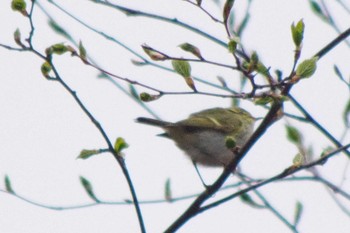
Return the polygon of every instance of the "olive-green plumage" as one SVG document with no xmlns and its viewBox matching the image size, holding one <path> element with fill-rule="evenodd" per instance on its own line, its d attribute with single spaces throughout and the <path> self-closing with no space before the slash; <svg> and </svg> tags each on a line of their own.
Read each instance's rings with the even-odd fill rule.
<svg viewBox="0 0 350 233">
<path fill-rule="evenodd" d="M 225 143 L 227 137 L 231 137 L 234 141 L 237 147 L 242 147 L 252 134 L 255 120 L 250 113 L 238 107 L 234 107 L 230 108 L 216 108 L 204 110 L 190 115 L 189 118 L 184 120 L 173 123 L 147 118 L 141 117 L 136 119 L 137 122 L 161 127 L 166 131 L 162 136 L 166 136 L 175 141 L 179 148 L 185 151 L 195 163 L 210 166 L 225 166 L 234 158 L 234 152 L 228 148 Z"/>
</svg>

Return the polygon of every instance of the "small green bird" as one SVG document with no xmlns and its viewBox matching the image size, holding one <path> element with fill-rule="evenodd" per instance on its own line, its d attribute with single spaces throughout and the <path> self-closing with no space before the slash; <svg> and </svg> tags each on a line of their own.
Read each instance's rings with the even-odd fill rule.
<svg viewBox="0 0 350 233">
<path fill-rule="evenodd" d="M 190 115 L 189 118 L 175 123 L 168 122 L 142 117 L 136 119 L 137 122 L 160 127 L 164 129 L 165 133 L 160 135 L 173 139 L 179 148 L 186 152 L 193 162 L 196 163 L 208 166 L 226 166 L 231 162 L 235 155 L 232 149 L 229 149 L 226 145 L 226 139 L 229 137 L 233 139 L 236 147 L 242 147 L 252 134 L 254 128 L 254 124 L 256 120 L 250 113 L 243 109 L 238 107 L 233 107 L 229 108 L 214 108 L 201 111 Z"/>
</svg>

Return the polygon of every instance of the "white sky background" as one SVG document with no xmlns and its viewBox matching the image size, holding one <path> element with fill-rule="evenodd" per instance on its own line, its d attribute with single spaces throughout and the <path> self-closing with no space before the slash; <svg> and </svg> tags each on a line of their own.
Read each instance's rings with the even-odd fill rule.
<svg viewBox="0 0 350 233">
<path fill-rule="evenodd" d="M 121 201 L 131 198 L 125 180 L 116 161 L 108 154 L 102 154 L 85 161 L 75 159 L 82 149 L 104 148 L 105 144 L 100 134 L 67 92 L 58 83 L 45 80 L 40 71 L 42 60 L 30 53 L 11 52 L 0 48 L 0 107 L 0 176 L 9 175 L 16 193 L 36 202 L 53 206 L 69 206 L 92 203 L 79 182 L 80 174 L 90 180 L 98 198 L 107 201 Z M 154 136 L 162 130 L 134 123 L 134 119 L 139 116 L 149 116 L 146 111 L 122 93 L 108 81 L 97 79 L 97 71 L 84 65 L 79 59 L 64 55 L 53 58 L 61 76 L 76 92 L 103 127 L 112 141 L 119 136 L 124 137 L 131 146 L 125 152 L 127 165 L 140 200 L 163 199 L 165 179 L 170 178 L 174 197 L 201 192 L 203 188 L 191 164 L 174 145 L 171 141 Z M 290 33 L 290 24 L 303 18 L 306 26 L 302 60 L 314 54 L 337 35 L 334 30 L 322 23 L 310 10 L 306 1 L 256 0 L 252 5 L 250 23 L 242 39 L 243 43 L 248 51 L 256 50 L 264 62 L 274 70 L 279 68 L 287 74 L 291 68 L 293 56 L 293 45 Z M 63 7 L 93 27 L 106 33 L 143 55 L 140 45 L 144 43 L 174 56 L 192 57 L 176 46 L 184 42 L 190 42 L 200 48 L 203 56 L 209 59 L 229 63 L 234 62 L 225 49 L 199 36 L 173 25 L 141 17 L 127 17 L 120 12 L 97 5 L 89 1 L 56 1 Z M 73 210 L 57 211 L 37 207 L 10 195 L 0 193 L 0 232 L 12 233 L 33 232 L 39 233 L 54 232 L 139 232 L 134 206 L 100 206 Z M 348 90 L 333 73 L 333 64 L 337 63 L 347 78 L 350 71 L 349 63 L 350 59 L 349 47 L 341 44 L 318 63 L 318 70 L 312 78 L 299 83 L 292 92 L 311 114 L 336 137 L 340 138 L 344 125 L 341 119 L 341 114 L 349 94 Z M 90 56 L 103 68 L 115 74 L 170 91 L 189 91 L 182 78 L 174 74 L 151 67 L 135 67 L 129 60 L 137 58 L 117 45 L 86 29 L 45 1 L 39 1 L 58 23 L 66 28 L 77 41 L 82 40 Z M 292 221 L 296 200 L 304 203 L 304 211 L 300 225 L 301 232 L 350 232 L 350 219 L 342 213 L 321 185 L 309 182 L 279 182 L 259 189 L 288 220 Z M 255 210 L 237 199 L 191 219 L 179 232 L 289 232 L 286 226 L 267 210 Z M 281 120 L 264 135 L 241 163 L 243 171 L 256 178 L 269 177 L 280 172 L 291 164 L 297 149 L 285 139 L 284 120 Z M 180 0 L 160 0 L 138 1 L 115 1 L 115 2 L 149 12 L 180 19 L 197 27 L 227 42 L 223 28 L 209 19 L 194 7 Z M 164 119 L 171 121 L 183 119 L 191 113 L 205 108 L 231 105 L 228 99 L 194 96 L 165 96 L 147 105 Z M 185 210 L 192 200 L 168 204 L 140 205 L 148 232 L 162 232 Z M 24 39 L 29 31 L 29 24 L 23 16 L 11 10 L 9 1 L 0 1 L 0 43 L 15 46 L 12 33 L 19 27 Z M 67 41 L 49 29 L 45 15 L 36 7 L 34 15 L 35 31 L 34 42 L 35 48 L 42 52 L 52 44 Z M 208 65 L 192 64 L 193 75 L 218 84 L 217 75 L 224 77 L 230 87 L 237 87 L 238 73 Z M 318 169 L 323 176 L 337 184 L 341 183 L 343 177 L 349 177 L 348 161 L 342 153 Z M 313 143 L 316 156 L 331 143 L 310 126 L 291 121 L 305 133 L 305 144 Z M 336 13 L 336 21 L 343 30 L 349 26 L 350 18 L 334 1 L 328 1 L 331 11 Z M 205 179 L 209 184 L 220 174 L 221 169 L 199 168 Z M 265 111 L 246 100 L 241 105 L 256 116 L 263 116 Z M 221 13 L 211 1 L 204 1 L 204 6 L 220 18 Z M 235 10 L 240 17 L 245 7 L 244 1 L 236 1 Z M 286 103 L 286 111 L 298 113 L 290 104 Z M 197 88 L 201 90 L 212 90 L 198 83 Z M 343 186 L 349 192 L 349 181 L 345 180 Z M 170 61 L 159 63 L 170 68 Z"/>
</svg>

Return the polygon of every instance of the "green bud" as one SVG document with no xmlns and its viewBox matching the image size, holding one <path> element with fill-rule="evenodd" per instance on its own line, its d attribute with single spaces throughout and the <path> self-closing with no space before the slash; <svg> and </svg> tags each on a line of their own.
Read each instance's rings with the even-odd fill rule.
<svg viewBox="0 0 350 233">
<path fill-rule="evenodd" d="M 254 100 L 254 104 L 263 106 L 268 104 L 272 102 L 273 102 L 274 99 L 272 97 L 269 96 L 257 98 Z"/>
<path fill-rule="evenodd" d="M 234 53 L 236 51 L 237 47 L 237 46 L 240 42 L 240 39 L 238 37 L 234 37 L 229 39 L 231 40 L 228 42 L 228 49 L 230 53 Z"/>
<path fill-rule="evenodd" d="M 303 155 L 300 153 L 299 153 L 294 157 L 293 162 L 293 166 L 298 167 L 299 167 L 303 165 L 305 161 L 303 160 L 305 160 Z"/>
<path fill-rule="evenodd" d="M 172 181 L 168 178 L 165 183 L 164 193 L 165 199 L 166 201 L 171 202 L 172 200 L 171 182 Z"/>
<path fill-rule="evenodd" d="M 52 68 L 49 62 L 48 63 L 47 61 L 43 63 L 41 67 L 41 71 L 44 77 L 48 78 L 50 77 L 49 74 L 52 69 Z"/>
<path fill-rule="evenodd" d="M 294 43 L 298 49 L 300 47 L 303 39 L 304 30 L 305 26 L 302 20 L 301 20 L 296 24 L 298 25 L 294 25 L 294 22 L 291 26 L 291 30 Z"/>
<path fill-rule="evenodd" d="M 26 10 L 26 2 L 23 0 L 12 0 L 11 5 L 12 10 L 17 11 L 21 13 L 23 14 L 21 15 L 28 16 L 28 14 Z"/>
<path fill-rule="evenodd" d="M 5 188 L 8 193 L 15 194 L 15 193 L 12 187 L 10 179 L 8 175 L 5 175 L 5 180 L 4 178 L 5 184 Z"/>
<path fill-rule="evenodd" d="M 148 93 L 144 92 L 143 92 L 141 93 L 140 94 L 140 99 L 145 102 L 148 102 L 159 99 L 160 97 L 160 95 L 152 95 Z"/>
<path fill-rule="evenodd" d="M 199 49 L 195 46 L 189 43 L 182 43 L 184 44 L 180 44 L 179 47 L 184 50 L 191 53 L 200 59 L 202 59 L 202 57 Z"/>
<path fill-rule="evenodd" d="M 79 176 L 80 180 L 80 181 L 84 189 L 87 193 L 90 198 L 97 202 L 99 202 L 99 201 L 94 193 L 93 188 L 90 182 L 90 181 L 85 178 L 81 176 L 80 177 Z"/>
<path fill-rule="evenodd" d="M 299 64 L 296 70 L 296 76 L 300 77 L 301 78 L 308 78 L 312 76 L 316 70 L 317 66 L 316 61 L 317 63 L 318 57 L 313 57 L 313 58 L 305 60 Z"/>
<path fill-rule="evenodd" d="M 302 215 L 303 209 L 303 204 L 299 201 L 298 200 L 295 207 L 294 218 L 294 226 L 297 226 L 300 221 Z"/>
<path fill-rule="evenodd" d="M 23 45 L 21 41 L 21 34 L 19 29 L 17 28 L 15 32 L 14 33 L 14 39 L 17 45 L 21 46 L 22 48 L 23 46 Z"/>
</svg>

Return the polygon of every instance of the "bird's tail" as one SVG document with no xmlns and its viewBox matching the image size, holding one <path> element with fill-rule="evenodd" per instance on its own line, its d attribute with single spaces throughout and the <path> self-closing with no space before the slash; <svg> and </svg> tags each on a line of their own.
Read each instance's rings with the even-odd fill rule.
<svg viewBox="0 0 350 233">
<path fill-rule="evenodd" d="M 158 120 L 144 117 L 140 117 L 136 119 L 136 122 L 146 124 L 155 126 L 164 127 L 172 125 L 172 123 L 159 120 Z"/>
</svg>

